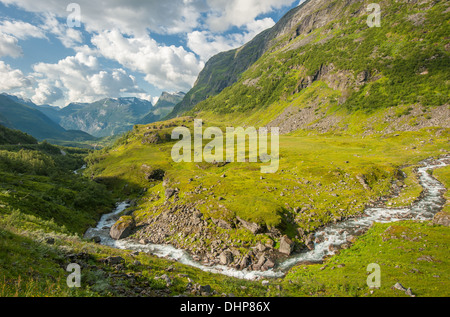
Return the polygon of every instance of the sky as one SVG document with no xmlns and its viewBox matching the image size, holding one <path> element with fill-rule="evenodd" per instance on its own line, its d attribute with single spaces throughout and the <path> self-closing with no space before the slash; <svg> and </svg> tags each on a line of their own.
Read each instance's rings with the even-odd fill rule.
<svg viewBox="0 0 450 317">
<path fill-rule="evenodd" d="M 208 59 L 217 53 L 240 47 L 264 30 L 271 27 L 289 10 L 300 4 L 298 0 L 99 0 L 79 0 L 75 2 L 60 0 L 0 0 L 0 91 L 29 99 L 40 105 L 47 104 L 61 108 L 72 102 L 92 102 L 103 98 L 136 97 L 155 102 L 162 92 L 189 92 Z"/>
</svg>

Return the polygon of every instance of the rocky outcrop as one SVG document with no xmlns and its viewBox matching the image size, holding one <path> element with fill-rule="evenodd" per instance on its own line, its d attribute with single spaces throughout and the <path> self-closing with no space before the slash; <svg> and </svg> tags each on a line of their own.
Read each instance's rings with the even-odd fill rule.
<svg viewBox="0 0 450 317">
<path fill-rule="evenodd" d="M 167 134 L 167 133 L 160 135 L 159 133 L 155 132 L 147 132 L 146 134 L 145 132 L 143 139 L 142 138 L 142 143 L 143 145 L 148 144 L 159 144 L 171 141 L 171 135 Z"/>
<path fill-rule="evenodd" d="M 445 226 L 449 227 L 450 225 L 450 214 L 444 211 L 441 212 L 436 214 L 433 220 L 433 224 Z"/>
<path fill-rule="evenodd" d="M 237 215 L 237 219 L 242 225 L 242 226 L 250 231 L 254 234 L 262 233 L 264 231 L 262 226 L 258 225 L 259 224 L 249 222 L 244 220 L 238 216 Z"/>
<path fill-rule="evenodd" d="M 134 219 L 130 216 L 124 216 L 119 219 L 113 226 L 110 231 L 110 235 L 114 240 L 118 240 L 127 238 L 132 232 L 132 231 L 135 227 L 135 223 Z"/>
</svg>

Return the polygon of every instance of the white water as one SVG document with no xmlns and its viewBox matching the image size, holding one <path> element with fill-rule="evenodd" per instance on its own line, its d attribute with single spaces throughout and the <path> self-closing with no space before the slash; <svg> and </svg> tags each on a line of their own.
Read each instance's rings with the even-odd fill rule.
<svg viewBox="0 0 450 317">
<path fill-rule="evenodd" d="M 79 172 L 87 168 L 87 165 L 83 165 L 80 169 L 74 171 L 74 175 L 75 173 L 76 175 L 80 173 Z"/>
<path fill-rule="evenodd" d="M 426 172 L 441 167 L 448 166 L 445 162 L 446 159 L 424 161 L 424 166 L 418 169 L 420 182 L 425 191 L 423 197 L 411 207 L 405 208 L 368 208 L 362 217 L 347 220 L 340 223 L 328 226 L 316 232 L 315 237 L 320 237 L 323 242 L 316 243 L 313 251 L 306 251 L 291 257 L 278 265 L 278 269 L 264 272 L 245 270 L 241 271 L 222 266 L 206 266 L 193 260 L 188 253 L 169 245 L 143 245 L 127 240 L 113 240 L 109 235 L 110 229 L 117 220 L 120 213 L 130 206 L 126 203 L 119 204 L 113 213 L 103 216 L 97 227 L 86 232 L 85 237 L 90 239 L 98 235 L 101 239 L 101 244 L 120 249 L 144 252 L 163 258 L 169 259 L 198 268 L 207 272 L 218 273 L 242 279 L 252 280 L 264 278 L 282 277 L 289 268 L 301 262 L 321 262 L 325 256 L 332 255 L 336 252 L 329 250 L 330 246 L 339 246 L 347 242 L 347 238 L 359 230 L 369 228 L 374 222 L 387 223 L 403 220 L 431 220 L 437 212 L 439 212 L 445 203 L 442 193 L 445 191 L 445 187 Z"/>
</svg>

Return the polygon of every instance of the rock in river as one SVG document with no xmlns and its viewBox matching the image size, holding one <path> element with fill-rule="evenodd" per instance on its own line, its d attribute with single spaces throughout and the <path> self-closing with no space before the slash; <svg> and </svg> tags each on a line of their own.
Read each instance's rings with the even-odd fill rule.
<svg viewBox="0 0 450 317">
<path fill-rule="evenodd" d="M 289 256 L 292 252 L 294 248 L 294 242 L 287 237 L 288 236 L 283 236 L 280 242 L 280 245 L 279 252 L 285 254 Z"/>
<path fill-rule="evenodd" d="M 119 219 L 113 226 L 110 231 L 110 235 L 112 239 L 118 240 L 126 238 L 131 234 L 133 229 L 135 228 L 135 224 L 134 219 L 130 216 L 124 216 Z"/>
</svg>

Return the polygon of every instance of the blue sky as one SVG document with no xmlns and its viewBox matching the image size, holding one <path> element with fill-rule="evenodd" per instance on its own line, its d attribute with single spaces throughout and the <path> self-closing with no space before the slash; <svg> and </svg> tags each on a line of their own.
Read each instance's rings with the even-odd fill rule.
<svg viewBox="0 0 450 317">
<path fill-rule="evenodd" d="M 107 97 L 135 96 L 155 102 L 162 91 L 188 91 L 209 58 L 217 53 L 241 46 L 265 29 L 271 27 L 289 10 L 299 4 L 299 0 L 168 0 L 161 1 L 145 0 L 104 0 L 96 1 L 80 0 L 70 7 L 71 1 L 51 0 L 0 0 L 0 86 L 2 91 L 30 99 L 37 104 L 50 104 L 61 108 L 71 102 L 90 102 Z"/>
</svg>

